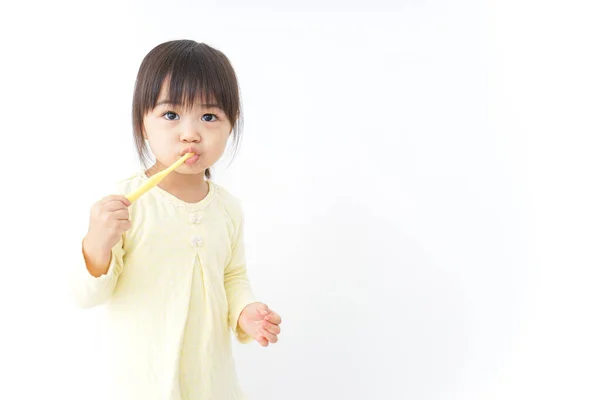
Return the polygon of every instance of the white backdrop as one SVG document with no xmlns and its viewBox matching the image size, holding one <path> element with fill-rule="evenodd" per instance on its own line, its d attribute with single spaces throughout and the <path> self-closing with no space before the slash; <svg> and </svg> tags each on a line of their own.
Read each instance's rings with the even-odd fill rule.
<svg viewBox="0 0 600 400">
<path fill-rule="evenodd" d="M 228 54 L 240 78 L 246 122 L 241 152 L 229 168 L 219 167 L 215 179 L 244 201 L 250 278 L 259 297 L 284 317 L 279 344 L 265 349 L 255 345 L 235 347 L 240 378 L 251 399 L 462 399 L 599 399 L 598 280 L 600 225 L 598 180 L 600 64 L 597 47 L 599 6 L 583 1 L 556 2 L 525 0 L 490 3 L 472 0 L 384 2 L 302 1 L 295 5 L 266 0 L 250 2 L 109 1 L 95 3 L 58 1 L 4 4 L 0 15 L 2 135 L 2 274 L 0 295 L 4 328 L 0 329 L 0 399 L 33 399 L 53 395 L 66 399 L 103 399 L 104 349 L 97 327 L 100 310 L 74 310 L 66 299 L 64 268 L 76 261 L 89 207 L 112 183 L 138 169 L 131 137 L 130 107 L 135 74 L 143 56 L 159 42 L 186 37 L 208 43 Z"/>
</svg>

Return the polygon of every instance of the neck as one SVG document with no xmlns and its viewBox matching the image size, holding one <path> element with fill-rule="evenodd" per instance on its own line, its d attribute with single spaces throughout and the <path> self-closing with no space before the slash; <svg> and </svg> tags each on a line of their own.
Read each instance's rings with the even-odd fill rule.
<svg viewBox="0 0 600 400">
<path fill-rule="evenodd" d="M 197 174 L 181 174 L 175 171 L 173 171 L 162 180 L 158 186 L 176 197 L 186 202 L 195 203 L 200 201 L 205 198 L 208 193 L 209 188 L 204 176 L 204 172 Z M 145 173 L 149 177 L 167 168 L 157 163 Z"/>
</svg>

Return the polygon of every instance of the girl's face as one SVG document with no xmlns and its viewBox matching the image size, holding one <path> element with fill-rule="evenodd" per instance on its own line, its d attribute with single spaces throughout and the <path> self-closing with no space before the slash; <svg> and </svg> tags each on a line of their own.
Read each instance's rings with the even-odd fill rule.
<svg viewBox="0 0 600 400">
<path fill-rule="evenodd" d="M 167 97 L 168 92 L 163 86 L 155 108 L 147 113 L 144 117 L 144 124 L 145 136 L 156 159 L 158 166 L 166 168 L 186 153 L 191 152 L 197 154 L 177 168 L 177 172 L 185 174 L 203 174 L 205 170 L 215 164 L 223 154 L 232 128 L 223 110 L 211 104 L 194 104 L 192 108 L 188 108 L 175 104 L 171 104 Z"/>
</svg>

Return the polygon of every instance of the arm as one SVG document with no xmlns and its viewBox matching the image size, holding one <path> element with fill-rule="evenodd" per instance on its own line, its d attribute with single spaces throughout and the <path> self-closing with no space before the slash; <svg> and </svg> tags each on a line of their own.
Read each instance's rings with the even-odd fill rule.
<svg viewBox="0 0 600 400">
<path fill-rule="evenodd" d="M 69 287 L 71 296 L 76 304 L 82 308 L 90 308 L 106 302 L 112 294 L 123 267 L 124 250 L 123 246 L 126 231 L 131 227 L 128 208 L 131 204 L 127 199 L 120 195 L 109 195 L 96 202 L 91 208 L 88 230 L 81 244 L 79 259 L 69 272 Z"/>
<path fill-rule="evenodd" d="M 81 250 L 81 262 L 73 266 L 69 272 L 69 287 L 71 297 L 76 305 L 81 308 L 91 308 L 106 302 L 111 296 L 123 267 L 125 251 L 123 249 L 123 237 L 108 254 L 95 253 L 86 247 L 85 238 L 82 243 Z"/>
<path fill-rule="evenodd" d="M 239 222 L 232 249 L 232 255 L 229 262 L 225 268 L 224 281 L 227 298 L 229 306 L 229 324 L 239 342 L 244 343 L 248 343 L 254 339 L 248 335 L 239 327 L 238 322 L 240 314 L 247 305 L 255 302 L 255 298 L 251 288 L 247 274 L 245 256 L 244 229 L 244 218 L 242 214 Z"/>
</svg>

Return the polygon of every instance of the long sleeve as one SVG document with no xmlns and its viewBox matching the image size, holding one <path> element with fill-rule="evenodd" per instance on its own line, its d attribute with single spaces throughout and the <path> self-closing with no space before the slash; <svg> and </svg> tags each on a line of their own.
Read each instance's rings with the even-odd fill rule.
<svg viewBox="0 0 600 400">
<path fill-rule="evenodd" d="M 69 274 L 69 285 L 71 297 L 76 305 L 81 308 L 91 308 L 104 303 L 109 299 L 116 285 L 119 276 L 122 271 L 125 252 L 123 248 L 123 236 L 118 244 L 113 247 L 110 265 L 106 274 L 99 277 L 95 277 L 88 272 L 83 255 L 83 249 L 80 248 L 81 252 L 80 257 L 81 262 L 71 267 Z"/>
<path fill-rule="evenodd" d="M 244 343 L 250 343 L 253 339 L 236 327 L 240 314 L 247 305 L 256 301 L 247 275 L 245 255 L 244 228 L 244 218 L 242 214 L 238 227 L 235 241 L 233 245 L 232 254 L 231 258 L 225 269 L 224 283 L 229 307 L 229 324 L 239 342 Z"/>
</svg>

